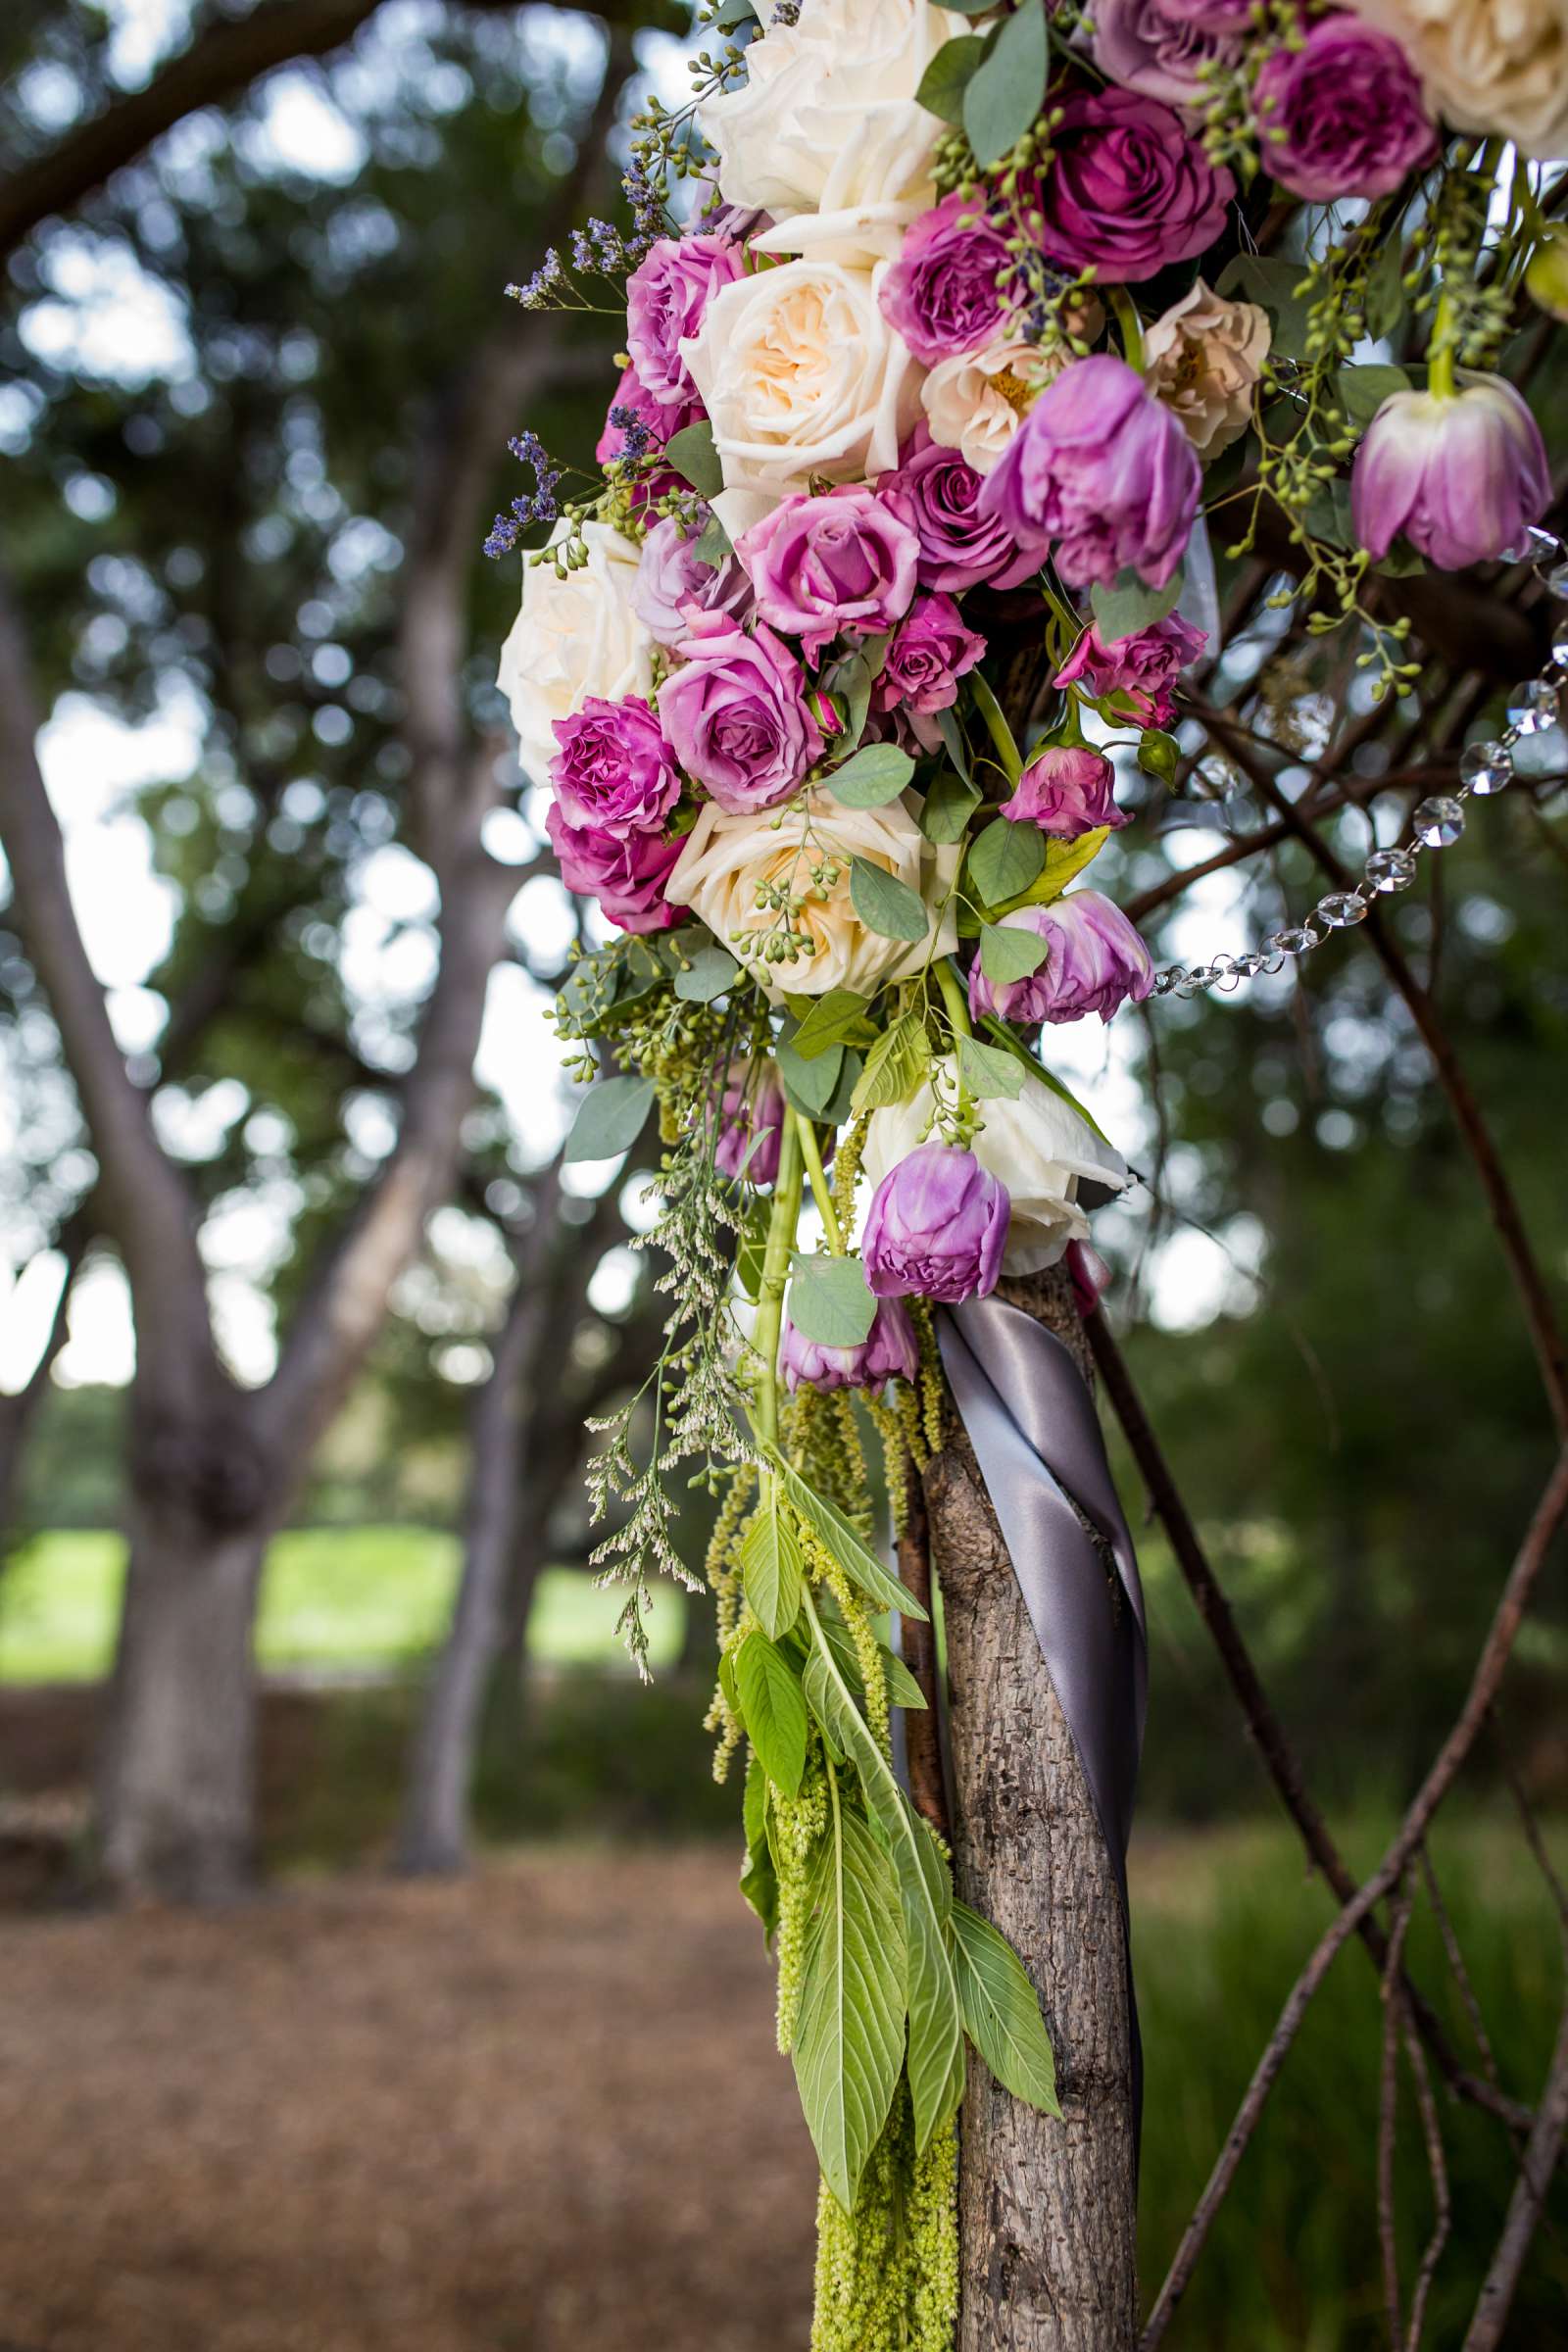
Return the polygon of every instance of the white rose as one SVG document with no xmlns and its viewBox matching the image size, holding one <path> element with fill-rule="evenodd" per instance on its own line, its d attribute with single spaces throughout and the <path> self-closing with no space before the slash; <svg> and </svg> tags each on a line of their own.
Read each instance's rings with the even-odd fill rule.
<svg viewBox="0 0 1568 2352">
<path fill-rule="evenodd" d="M 933 366 L 922 382 L 920 395 L 932 440 L 957 450 L 976 472 L 987 474 L 1004 454 L 1034 399 L 1072 355 L 1063 345 L 1057 353 L 1043 353 L 1025 344 L 1000 338 L 977 352 L 954 355 Z"/>
<path fill-rule="evenodd" d="M 950 38 L 968 29 L 966 23 L 919 0 L 803 0 L 797 24 L 772 23 L 747 52 L 747 83 L 707 100 L 697 109 L 701 129 L 719 154 L 719 189 L 727 202 L 772 214 L 775 226 L 757 242 L 766 251 L 809 251 L 819 258 L 867 260 L 896 254 L 905 225 L 936 200 L 928 167 L 943 123 L 913 100 L 928 63 Z"/>
<path fill-rule="evenodd" d="M 1353 13 L 1396 41 L 1421 78 L 1429 108 L 1455 128 L 1500 134 L 1513 141 L 1526 156 L 1549 160 L 1568 158 L 1568 0 L 1348 0 Z"/>
<path fill-rule="evenodd" d="M 1177 415 L 1199 456 L 1210 460 L 1241 436 L 1251 422 L 1253 393 L 1269 351 L 1271 330 L 1267 313 L 1255 304 L 1226 300 L 1213 293 L 1201 278 L 1144 332 L 1150 388 Z"/>
<path fill-rule="evenodd" d="M 501 654 L 498 681 L 509 701 L 524 771 L 537 783 L 545 782 L 558 748 L 553 723 L 577 711 L 590 695 L 612 701 L 652 693 L 652 638 L 630 603 L 639 565 L 639 549 L 612 527 L 592 520 L 582 526 L 588 550 L 587 564 L 560 580 L 551 564 L 525 565 L 521 610 Z M 564 533 L 564 523 L 553 535 L 552 544 Z"/>
<path fill-rule="evenodd" d="M 766 269 L 727 285 L 709 303 L 699 334 L 680 345 L 711 424 L 726 488 L 713 502 L 732 540 L 790 493 L 807 490 L 813 475 L 836 482 L 868 479 L 897 466 L 901 444 L 918 413 L 918 370 L 906 346 L 882 316 L 876 292 L 886 263 L 869 271 L 830 262 L 801 260 Z"/>
<path fill-rule="evenodd" d="M 1074 1108 L 1042 1080 L 1026 1077 L 1017 1099 L 987 1099 L 981 1106 L 983 1121 L 970 1146 L 979 1161 L 1006 1187 L 1012 1206 L 1003 1271 L 1025 1275 L 1057 1262 L 1070 1242 L 1087 1239 L 1090 1228 L 1076 1198 L 1079 1178 L 1090 1178 L 1118 1191 L 1132 1181 L 1128 1166 Z M 907 1102 L 873 1111 L 867 1125 L 863 1168 L 871 1190 L 925 1138 L 934 1121 L 936 1103 L 930 1080 Z M 958 1082 L 953 1057 L 941 1057 L 932 1072 L 945 1103 L 955 1101 Z"/>
<path fill-rule="evenodd" d="M 952 896 L 959 855 L 957 848 L 932 849 L 903 800 L 871 809 L 847 809 L 822 789 L 808 794 L 805 805 L 734 815 L 707 803 L 664 888 L 670 902 L 689 906 L 724 945 L 739 956 L 736 934 L 775 931 L 782 918 L 757 903 L 760 887 L 782 884 L 802 902 L 793 920 L 805 951 L 794 961 L 774 962 L 756 955 L 741 957 L 775 1004 L 783 994 L 818 995 L 842 987 L 868 995 L 882 985 L 908 976 L 956 946 L 956 914 Z M 870 931 L 853 906 L 850 862 L 853 857 L 864 858 L 920 894 L 929 909 L 927 937 L 914 945 Z M 817 879 L 826 866 L 832 880 Z"/>
</svg>

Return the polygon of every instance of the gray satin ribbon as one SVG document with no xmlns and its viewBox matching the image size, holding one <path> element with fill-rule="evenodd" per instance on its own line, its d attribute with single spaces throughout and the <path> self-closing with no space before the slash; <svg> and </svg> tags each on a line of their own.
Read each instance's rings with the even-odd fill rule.
<svg viewBox="0 0 1568 2352">
<path fill-rule="evenodd" d="M 936 1319 L 943 1363 L 1010 1554 L 1022 1595 L 1080 1760 L 1120 1890 L 1127 1964 L 1136 2127 L 1142 2104 L 1142 2062 L 1127 1932 L 1126 1861 L 1147 1708 L 1148 1652 L 1143 1596 L 1133 1543 L 1111 1480 L 1099 1419 L 1090 1391 L 1062 1341 L 1019 1309 L 992 1296 L 943 1310 Z M 1097 1530 L 1115 1564 L 1116 1578 L 1083 1521 Z"/>
</svg>

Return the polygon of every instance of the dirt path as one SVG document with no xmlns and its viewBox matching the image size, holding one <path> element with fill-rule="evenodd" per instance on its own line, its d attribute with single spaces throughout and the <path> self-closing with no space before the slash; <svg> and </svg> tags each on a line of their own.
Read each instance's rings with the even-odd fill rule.
<svg viewBox="0 0 1568 2352">
<path fill-rule="evenodd" d="M 793 2352 L 808 2336 L 814 2169 L 787 2065 L 771 2047 L 771 1974 L 724 1851 L 608 1858 L 544 1853 L 504 1861 L 466 1885 L 396 1886 L 368 1881 L 295 1891 L 227 1917 L 0 1921 L 0 2352 Z"/>
</svg>

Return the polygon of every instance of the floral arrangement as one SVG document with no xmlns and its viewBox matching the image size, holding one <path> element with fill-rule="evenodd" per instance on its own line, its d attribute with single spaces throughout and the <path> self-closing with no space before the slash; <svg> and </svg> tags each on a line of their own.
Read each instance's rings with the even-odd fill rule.
<svg viewBox="0 0 1568 2352">
<path fill-rule="evenodd" d="M 1085 872 L 1128 813 L 1117 784 L 1174 773 L 1183 671 L 1220 649 L 1207 522 L 1232 560 L 1273 528 L 1318 629 L 1354 628 L 1378 692 L 1401 693 L 1412 670 L 1379 581 L 1521 553 L 1550 495 L 1541 432 L 1498 363 L 1527 300 L 1568 317 L 1568 242 L 1546 216 L 1551 159 L 1568 152 L 1568 18 L 1558 0 L 1097 0 L 1092 9 L 1034 0 L 785 0 L 760 23 L 748 0 L 719 0 L 688 108 L 637 118 L 628 232 L 596 220 L 514 293 L 529 307 L 625 301 L 625 350 L 590 487 L 572 500 L 536 438 L 513 444 L 535 477 L 490 539 L 499 554 L 541 525 L 501 674 L 565 885 L 598 904 L 610 937 L 576 960 L 558 1010 L 585 1095 L 568 1152 L 597 1159 L 630 1147 L 657 1105 L 667 1341 L 648 1389 L 609 1424 L 591 1477 L 639 1659 L 651 1572 L 696 1584 L 670 1540 L 670 1474 L 688 1460 L 719 1505 L 707 1569 L 719 1619 L 718 1771 L 746 1750 L 744 1885 L 778 1956 L 778 2019 L 822 2168 L 816 2345 L 839 2352 L 950 2343 L 956 2288 L 953 2180 L 966 2039 L 1016 2096 L 1054 2108 L 1053 2055 L 1032 1986 L 1008 1944 L 954 1896 L 946 1851 L 894 1774 L 889 1712 L 926 1699 L 880 1633 L 881 1612 L 925 1613 L 876 1548 L 877 1495 L 898 1527 L 907 1480 L 939 1443 L 944 1396 L 932 1313 L 1072 1252 L 1091 1296 L 1099 1274 L 1079 1187 L 1124 1188 L 1127 1163 L 1049 1070 L 1054 1028 L 1145 1000 L 1155 978 L 1141 937 Z M 1403 887 L 1407 857 L 1366 886 Z"/>
</svg>

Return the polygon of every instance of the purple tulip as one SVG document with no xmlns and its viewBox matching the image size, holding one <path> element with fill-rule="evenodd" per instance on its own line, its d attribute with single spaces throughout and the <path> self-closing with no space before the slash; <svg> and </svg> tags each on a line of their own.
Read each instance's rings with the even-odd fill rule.
<svg viewBox="0 0 1568 2352">
<path fill-rule="evenodd" d="M 919 1345 L 908 1312 L 896 1298 L 881 1298 L 867 1339 L 854 1347 L 832 1347 L 806 1339 L 789 1319 L 785 1319 L 780 1361 L 787 1386 L 792 1394 L 803 1384 L 823 1392 L 846 1388 L 880 1389 L 894 1376 L 912 1382 L 919 1375 Z"/>
<path fill-rule="evenodd" d="M 1430 162 L 1439 150 L 1439 134 L 1423 107 L 1420 80 L 1394 38 L 1339 14 L 1311 24 L 1300 46 L 1276 48 L 1258 74 L 1251 99 L 1264 169 L 1283 187 L 1307 202 L 1330 202 L 1349 195 L 1372 199 L 1393 192 L 1410 172 Z"/>
<path fill-rule="evenodd" d="M 1069 97 L 1054 117 L 1052 165 L 1036 198 L 1035 240 L 1047 257 L 1077 270 L 1093 264 L 1103 281 L 1137 284 L 1168 266 L 1202 253 L 1219 236 L 1236 187 L 1228 170 L 1214 166 L 1170 108 L 1121 88 Z"/>
<path fill-rule="evenodd" d="M 1512 385 L 1498 376 L 1462 374 L 1456 393 L 1398 392 L 1379 407 L 1357 449 L 1351 483 L 1352 523 L 1358 542 L 1376 562 L 1384 557 L 1398 534 L 1436 565 L 1448 571 L 1501 557 L 1545 511 L 1552 491 L 1543 437 L 1525 401 Z"/>
<path fill-rule="evenodd" d="M 750 576 L 732 552 L 715 565 L 695 554 L 702 528 L 688 529 L 674 516 L 666 516 L 656 522 L 645 537 L 631 599 L 634 611 L 658 643 L 671 647 L 689 632 L 691 610 L 723 612 L 741 620 L 750 615 L 753 600 Z"/>
<path fill-rule="evenodd" d="M 1025 764 L 1011 798 L 1003 804 L 1000 812 L 1008 821 L 1031 823 L 1050 836 L 1070 841 L 1100 827 L 1119 828 L 1130 821 L 1129 813 L 1118 807 L 1114 797 L 1115 770 L 1110 760 L 1086 746 L 1061 745 L 1043 748 Z"/>
<path fill-rule="evenodd" d="M 925 714 L 951 708 L 956 700 L 958 679 L 972 669 L 984 656 L 987 642 L 965 625 L 956 603 L 946 595 L 921 595 L 892 637 L 873 691 L 873 706 L 881 713 L 903 709 Z"/>
<path fill-rule="evenodd" d="M 928 366 L 950 356 L 977 349 L 993 337 L 1008 310 L 998 290 L 1000 278 L 1015 267 L 1004 236 L 973 200 L 955 193 L 914 220 L 905 234 L 901 252 L 884 276 L 878 298 L 883 314 L 917 359 Z"/>
<path fill-rule="evenodd" d="M 846 628 L 884 633 L 907 611 L 914 589 L 919 547 L 914 530 L 867 487 L 849 487 L 819 496 L 795 495 L 787 498 L 742 535 L 736 550 L 751 576 L 759 611 L 769 624 L 798 639 L 810 659 Z"/>
<path fill-rule="evenodd" d="M 719 807 L 732 814 L 756 811 L 787 799 L 823 750 L 823 738 L 805 699 L 806 676 L 780 640 L 762 622 L 749 635 L 729 616 L 712 612 L 694 614 L 692 632 L 677 649 L 683 662 L 658 690 L 658 708 L 666 735 L 687 773 L 706 786 Z"/>
<path fill-rule="evenodd" d="M 553 723 L 559 749 L 549 768 L 563 820 L 570 827 L 658 832 L 681 794 L 681 779 L 652 708 L 638 696 L 618 703 L 588 696 L 580 710 Z"/>
<path fill-rule="evenodd" d="M 1010 1202 L 1004 1186 L 968 1151 L 932 1142 L 919 1146 L 892 1168 L 876 1188 L 866 1216 L 862 1252 L 868 1286 L 879 1298 L 918 1295 L 949 1303 L 994 1291 L 999 1276 L 1010 1218 Z"/>
<path fill-rule="evenodd" d="M 1174 715 L 1173 686 L 1181 670 L 1197 660 L 1207 644 L 1207 634 L 1174 613 L 1106 647 L 1094 624 L 1086 628 L 1054 682 L 1058 686 L 1082 682 L 1093 700 L 1120 693 L 1127 698 L 1144 726 L 1167 727 Z"/>
<path fill-rule="evenodd" d="M 1092 55 L 1102 73 L 1127 89 L 1176 107 L 1201 107 L 1208 91 L 1201 68 L 1209 63 L 1234 64 L 1241 55 L 1240 33 L 1250 12 L 1251 0 L 1097 0 L 1093 12 Z"/>
<path fill-rule="evenodd" d="M 744 272 L 740 248 L 721 237 L 703 234 L 656 241 L 626 282 L 628 355 L 640 380 L 653 399 L 672 409 L 696 402 L 696 388 L 680 353 L 681 340 L 697 335 L 710 296 Z"/>
<path fill-rule="evenodd" d="M 545 828 L 558 856 L 563 881 L 568 891 L 597 899 L 607 917 L 627 932 L 648 933 L 670 927 L 680 920 L 683 910 L 664 900 L 664 885 L 678 858 L 682 843 L 653 833 L 573 826 L 566 822 L 558 804 L 552 804 L 546 811 Z"/>
<path fill-rule="evenodd" d="M 765 1055 L 732 1060 L 722 1071 L 714 1159 L 718 1171 L 731 1179 L 741 1178 L 757 1186 L 772 1184 L 778 1173 L 786 1103 L 775 1063 Z"/>
<path fill-rule="evenodd" d="M 1016 587 L 1040 569 L 1040 554 L 1033 548 L 1020 549 L 1004 522 L 980 509 L 983 478 L 956 449 L 935 443 L 922 423 L 904 454 L 898 470 L 879 479 L 880 498 L 913 529 L 919 544 L 918 579 L 922 587 L 957 593 L 983 582 L 1002 590 Z"/>
<path fill-rule="evenodd" d="M 983 486 L 978 507 L 1041 552 L 1056 541 L 1056 566 L 1070 584 L 1113 583 L 1121 569 L 1131 566 L 1150 587 L 1163 587 L 1179 565 L 1200 504 L 1200 465 L 1177 416 L 1149 391 L 1141 375 L 1119 359 L 1102 353 L 1074 362 L 1041 394 Z"/>
<path fill-rule="evenodd" d="M 977 957 L 969 974 L 969 1004 L 974 1018 L 989 1014 L 1023 1025 L 1071 1023 L 1094 1011 L 1107 1022 L 1125 1002 L 1142 1002 L 1152 990 L 1154 969 L 1148 949 L 1133 924 L 1112 902 L 1093 890 L 1080 890 L 1052 904 L 1021 908 L 1003 919 L 1005 927 L 1031 930 L 1047 942 L 1048 954 L 1038 972 L 1019 982 L 1003 984 L 988 981 Z"/>
</svg>

